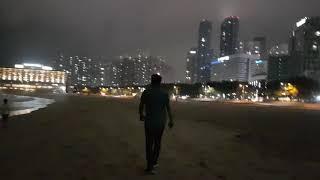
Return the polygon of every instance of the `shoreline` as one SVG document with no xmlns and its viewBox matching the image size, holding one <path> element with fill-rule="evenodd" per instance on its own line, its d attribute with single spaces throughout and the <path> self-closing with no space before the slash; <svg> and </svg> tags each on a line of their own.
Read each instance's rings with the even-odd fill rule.
<svg viewBox="0 0 320 180">
<path fill-rule="evenodd" d="M 41 109 L 45 108 L 49 105 L 55 102 L 55 100 L 54 99 L 35 97 L 37 96 L 14 95 L 16 94 L 1 94 L 1 99 L 6 98 L 9 100 L 10 109 L 10 117 L 24 115 L 24 114 L 28 114 Z"/>
</svg>

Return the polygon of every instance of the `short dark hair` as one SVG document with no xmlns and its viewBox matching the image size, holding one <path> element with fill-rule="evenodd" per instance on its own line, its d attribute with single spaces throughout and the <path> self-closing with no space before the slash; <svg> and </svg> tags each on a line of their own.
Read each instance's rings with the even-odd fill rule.
<svg viewBox="0 0 320 180">
<path fill-rule="evenodd" d="M 8 101 L 9 100 L 5 98 L 4 100 L 3 98 L 3 102 L 6 104 Z"/>
<path fill-rule="evenodd" d="M 151 85 L 160 85 L 162 80 L 162 77 L 161 76 L 157 74 L 153 74 L 151 77 Z"/>
</svg>

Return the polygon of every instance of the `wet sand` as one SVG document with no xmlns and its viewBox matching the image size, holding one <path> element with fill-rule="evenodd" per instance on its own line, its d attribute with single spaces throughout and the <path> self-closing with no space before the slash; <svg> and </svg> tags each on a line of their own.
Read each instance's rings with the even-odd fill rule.
<svg viewBox="0 0 320 180">
<path fill-rule="evenodd" d="M 138 120 L 137 101 L 133 99 L 119 99 L 95 97 L 63 96 L 56 96 L 56 103 L 50 105 L 46 108 L 27 115 L 12 117 L 8 129 L 0 129 L 0 178 L 8 180 L 37 179 L 67 180 L 134 179 L 196 179 L 267 180 L 320 179 L 320 118 L 320 111 L 316 111 L 300 109 L 258 106 L 245 104 L 235 104 L 206 102 L 172 103 L 176 123 L 174 129 L 165 132 L 158 170 L 158 174 L 154 176 L 144 176 L 143 171 L 145 165 L 144 154 L 144 137 L 143 124 Z"/>
</svg>

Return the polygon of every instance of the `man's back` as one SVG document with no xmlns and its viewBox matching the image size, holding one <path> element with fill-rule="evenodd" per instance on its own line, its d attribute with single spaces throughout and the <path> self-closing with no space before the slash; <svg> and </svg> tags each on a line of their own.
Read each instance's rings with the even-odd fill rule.
<svg viewBox="0 0 320 180">
<path fill-rule="evenodd" d="M 160 87 L 151 87 L 143 92 L 141 99 L 141 100 L 145 105 L 146 119 L 145 124 L 154 127 L 161 127 L 165 126 L 166 120 L 166 106 L 167 106 L 169 102 L 169 98 L 167 93 L 160 89 Z"/>
</svg>

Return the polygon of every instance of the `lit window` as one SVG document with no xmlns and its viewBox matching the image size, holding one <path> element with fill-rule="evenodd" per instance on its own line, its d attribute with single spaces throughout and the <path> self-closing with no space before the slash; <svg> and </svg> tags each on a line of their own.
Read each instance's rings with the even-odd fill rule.
<svg viewBox="0 0 320 180">
<path fill-rule="evenodd" d="M 316 36 L 320 37 L 320 31 L 316 31 L 315 34 Z"/>
</svg>

